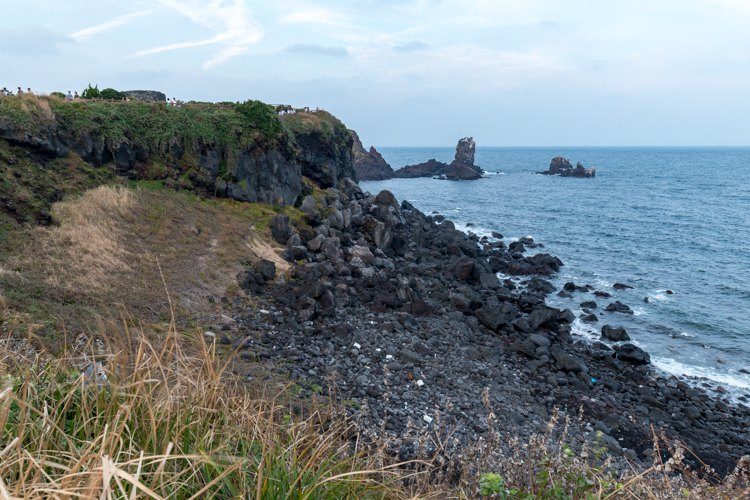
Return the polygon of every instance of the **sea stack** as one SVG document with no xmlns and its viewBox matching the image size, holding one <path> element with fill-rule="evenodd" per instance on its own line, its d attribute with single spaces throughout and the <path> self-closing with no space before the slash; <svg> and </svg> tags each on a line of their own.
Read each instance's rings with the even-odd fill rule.
<svg viewBox="0 0 750 500">
<path fill-rule="evenodd" d="M 472 137 L 467 137 L 460 140 L 457 145 L 454 160 L 450 165 L 445 174 L 445 177 L 450 180 L 475 180 L 481 178 L 483 173 L 482 169 L 478 167 L 474 164 L 475 158 L 476 143 Z"/>
<path fill-rule="evenodd" d="M 374 147 L 370 147 L 369 151 L 365 149 L 358 135 L 354 130 L 350 130 L 353 140 L 354 166 L 358 181 L 377 180 L 385 180 L 394 177 L 394 171 L 381 155 Z"/>
</svg>

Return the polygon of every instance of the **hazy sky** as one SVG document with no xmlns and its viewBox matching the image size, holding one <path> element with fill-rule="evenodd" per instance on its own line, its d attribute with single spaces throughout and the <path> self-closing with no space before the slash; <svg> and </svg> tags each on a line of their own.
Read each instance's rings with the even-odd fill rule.
<svg viewBox="0 0 750 500">
<path fill-rule="evenodd" d="M 0 28 L 0 86 L 30 86 L 38 91 L 81 90 L 89 81 L 102 87 L 158 89 L 183 100 L 244 100 L 249 98 L 329 109 L 359 133 L 367 145 L 453 145 L 460 136 L 473 135 L 481 145 L 750 145 L 750 0 L 167 0 L 91 1 L 27 0 L 2 2 Z"/>
</svg>

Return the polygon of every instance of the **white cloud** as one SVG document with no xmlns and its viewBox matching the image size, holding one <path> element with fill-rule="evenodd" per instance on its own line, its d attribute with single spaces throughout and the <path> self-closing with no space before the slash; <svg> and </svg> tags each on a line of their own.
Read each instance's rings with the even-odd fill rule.
<svg viewBox="0 0 750 500">
<path fill-rule="evenodd" d="M 250 46 L 259 43 L 264 35 L 263 29 L 252 17 L 245 4 L 245 0 L 212 0 L 207 3 L 199 0 L 159 0 L 161 4 L 176 11 L 193 21 L 216 33 L 214 37 L 195 41 L 177 42 L 138 51 L 133 56 L 140 57 L 170 51 L 217 44 L 223 46 L 211 58 L 204 62 L 203 69 L 209 69 L 247 52 Z"/>
<path fill-rule="evenodd" d="M 115 28 L 122 26 L 137 18 L 150 14 L 150 11 L 139 11 L 117 17 L 109 21 L 73 32 L 68 36 L 79 42 L 96 35 L 110 31 Z"/>
</svg>

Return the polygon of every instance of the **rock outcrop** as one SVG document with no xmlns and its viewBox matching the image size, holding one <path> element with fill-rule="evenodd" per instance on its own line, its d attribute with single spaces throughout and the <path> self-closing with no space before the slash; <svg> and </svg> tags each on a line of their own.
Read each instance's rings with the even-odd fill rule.
<svg viewBox="0 0 750 500">
<path fill-rule="evenodd" d="M 147 102 L 162 102 L 162 103 L 166 101 L 166 96 L 163 92 L 151 90 L 129 90 L 124 92 L 125 95 L 131 99 Z"/>
<path fill-rule="evenodd" d="M 384 180 L 392 178 L 394 174 L 393 170 L 378 151 L 373 146 L 368 150 L 365 149 L 358 135 L 354 130 L 350 130 L 353 140 L 354 166 L 358 180 Z"/>
<path fill-rule="evenodd" d="M 357 180 L 354 164 L 353 143 L 353 138 L 343 123 L 332 115 L 324 111 L 319 111 L 312 113 L 296 113 L 282 116 L 281 119 L 291 133 L 297 152 L 297 158 L 303 175 L 313 180 L 323 188 L 338 187 L 340 180 L 347 178 Z"/>
<path fill-rule="evenodd" d="M 414 165 L 409 165 L 395 171 L 393 176 L 396 178 L 407 178 L 430 177 L 444 175 L 448 168 L 448 165 L 435 159 L 431 159 L 426 162 Z"/>
<path fill-rule="evenodd" d="M 474 164 L 475 156 L 476 144 L 472 137 L 460 139 L 457 145 L 454 161 L 450 165 L 445 173 L 446 178 L 450 180 L 475 180 L 481 178 L 483 173 L 482 169 L 478 167 Z"/>
<path fill-rule="evenodd" d="M 452 163 L 448 164 L 432 159 L 426 162 L 414 165 L 406 166 L 394 172 L 393 177 L 400 178 L 435 177 L 443 177 L 450 180 L 473 180 L 481 178 L 483 173 L 482 169 L 478 167 L 474 164 L 476 145 L 474 139 L 469 137 L 460 140 L 457 145 L 454 159 Z"/>
<path fill-rule="evenodd" d="M 562 177 L 591 178 L 595 177 L 596 172 L 596 168 L 585 168 L 579 161 L 575 167 L 573 167 L 570 161 L 563 157 L 556 157 L 551 160 L 549 170 L 538 172 L 539 174 L 548 175 L 558 175 Z"/>
</svg>

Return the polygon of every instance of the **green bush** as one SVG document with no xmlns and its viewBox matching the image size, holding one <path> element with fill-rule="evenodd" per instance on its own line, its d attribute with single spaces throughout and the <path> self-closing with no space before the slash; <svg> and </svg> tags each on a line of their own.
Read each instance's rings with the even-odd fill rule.
<svg viewBox="0 0 750 500">
<path fill-rule="evenodd" d="M 86 89 L 83 90 L 81 97 L 85 99 L 95 99 L 100 97 L 100 92 L 97 85 L 92 87 L 90 82 Z"/>
<path fill-rule="evenodd" d="M 65 93 L 57 91 L 53 92 L 52 91 L 50 95 L 56 97 L 65 99 L 64 98 L 66 97 Z"/>
<path fill-rule="evenodd" d="M 99 92 L 99 98 L 103 99 L 114 100 L 121 100 L 125 98 L 125 93 L 111 88 L 105 88 Z"/>
<path fill-rule="evenodd" d="M 249 100 L 236 106 L 237 111 L 246 118 L 251 126 L 260 130 L 267 136 L 272 137 L 278 135 L 282 129 L 279 119 L 274 107 L 257 100 Z"/>
</svg>

